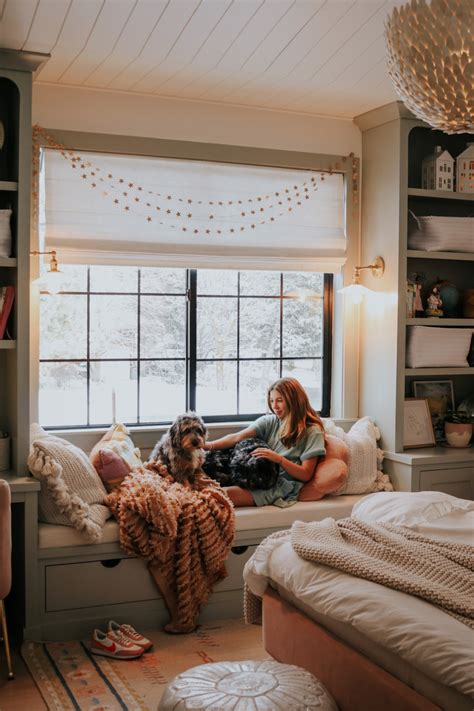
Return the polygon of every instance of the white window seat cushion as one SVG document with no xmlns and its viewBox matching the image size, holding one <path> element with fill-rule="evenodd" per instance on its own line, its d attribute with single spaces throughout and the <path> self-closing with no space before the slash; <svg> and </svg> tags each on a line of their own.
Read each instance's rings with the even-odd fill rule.
<svg viewBox="0 0 474 711">
<path fill-rule="evenodd" d="M 337 519 L 350 516 L 353 506 L 365 495 L 344 495 L 340 496 L 329 496 L 318 501 L 299 502 L 293 506 L 286 508 L 279 508 L 275 506 L 251 507 L 236 508 L 236 531 L 251 531 L 289 528 L 296 519 L 305 522 L 317 521 L 329 517 Z M 39 523 L 39 548 L 43 549 L 93 545 L 89 543 L 82 533 L 68 526 Z M 102 544 L 119 542 L 119 537 L 118 525 L 114 520 L 109 520 L 104 524 Z"/>
</svg>

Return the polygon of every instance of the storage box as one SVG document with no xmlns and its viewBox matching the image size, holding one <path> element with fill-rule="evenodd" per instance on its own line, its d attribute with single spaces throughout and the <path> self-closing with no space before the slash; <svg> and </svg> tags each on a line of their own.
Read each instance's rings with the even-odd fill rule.
<svg viewBox="0 0 474 711">
<path fill-rule="evenodd" d="M 469 252 L 474 254 L 474 217 L 415 216 L 410 210 L 408 241 L 408 248 L 413 250 L 434 251 Z"/>
<path fill-rule="evenodd" d="M 474 329 L 470 328 L 445 328 L 414 326 L 409 326 L 407 337 L 406 366 L 410 368 L 437 367 L 469 367 L 467 359 L 470 348 L 471 340 Z"/>
<path fill-rule="evenodd" d="M 10 257 L 12 244 L 10 222 L 12 211 L 11 209 L 0 209 L 0 257 Z"/>
<path fill-rule="evenodd" d="M 0 437 L 0 471 L 4 471 L 10 469 L 10 441 L 11 441 L 9 436 L 5 437 Z"/>
</svg>

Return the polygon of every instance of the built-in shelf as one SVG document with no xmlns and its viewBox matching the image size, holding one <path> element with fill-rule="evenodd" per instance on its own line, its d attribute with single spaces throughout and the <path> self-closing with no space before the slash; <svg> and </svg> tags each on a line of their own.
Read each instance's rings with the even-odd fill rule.
<svg viewBox="0 0 474 711">
<path fill-rule="evenodd" d="M 422 318 L 410 318 L 406 319 L 406 324 L 412 326 L 412 325 L 431 326 L 461 326 L 474 327 L 474 318 L 446 318 L 430 317 L 425 318 L 421 317 Z"/>
<path fill-rule="evenodd" d="M 0 190 L 7 191 L 17 191 L 18 189 L 18 183 L 13 181 L 6 181 L 0 180 Z"/>
<path fill-rule="evenodd" d="M 427 376 L 450 375 L 474 375 L 474 367 L 460 367 L 454 368 L 447 367 L 443 368 L 423 368 L 405 369 L 405 376 Z"/>
<path fill-rule="evenodd" d="M 16 340 L 0 340 L 0 350 L 12 350 L 16 349 Z"/>
<path fill-rule="evenodd" d="M 443 260 L 474 261 L 474 252 L 470 253 L 462 252 L 432 252 L 420 250 L 407 250 L 407 258 L 417 258 Z"/>
<path fill-rule="evenodd" d="M 414 197 L 444 199 L 462 201 L 474 201 L 474 193 L 462 193 L 447 191 L 431 190 L 415 188 L 408 188 L 408 195 Z"/>
<path fill-rule="evenodd" d="M 17 265 L 17 259 L 15 258 L 4 257 L 0 257 L 0 267 L 16 267 Z"/>
</svg>

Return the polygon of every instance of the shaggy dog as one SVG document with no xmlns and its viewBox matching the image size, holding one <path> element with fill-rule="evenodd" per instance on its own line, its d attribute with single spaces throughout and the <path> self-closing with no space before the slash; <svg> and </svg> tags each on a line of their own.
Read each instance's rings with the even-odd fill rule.
<svg viewBox="0 0 474 711">
<path fill-rule="evenodd" d="M 206 452 L 206 457 L 203 467 L 204 472 L 210 477 L 216 480 L 223 486 L 230 486 L 235 485 L 249 490 L 256 489 L 267 489 L 275 486 L 279 472 L 279 466 L 274 462 L 264 459 L 258 459 L 252 456 L 252 451 L 259 447 L 269 448 L 264 441 L 257 438 L 248 438 L 238 443 L 232 448 L 224 450 L 211 450 Z"/>
<path fill-rule="evenodd" d="M 195 412 L 189 412 L 178 416 L 169 429 L 156 444 L 149 458 L 149 463 L 165 466 L 175 481 L 179 483 L 195 483 L 197 477 L 202 474 L 202 470 L 205 454 L 202 448 L 205 442 L 207 430 L 203 421 Z"/>
</svg>

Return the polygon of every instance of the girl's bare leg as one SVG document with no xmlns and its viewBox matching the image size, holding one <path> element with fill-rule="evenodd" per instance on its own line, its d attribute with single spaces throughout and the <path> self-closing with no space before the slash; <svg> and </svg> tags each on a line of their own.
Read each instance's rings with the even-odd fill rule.
<svg viewBox="0 0 474 711">
<path fill-rule="evenodd" d="M 223 487 L 229 497 L 233 503 L 235 507 L 254 506 L 255 504 L 252 496 L 250 491 L 238 486 L 232 486 L 228 487 Z"/>
</svg>

